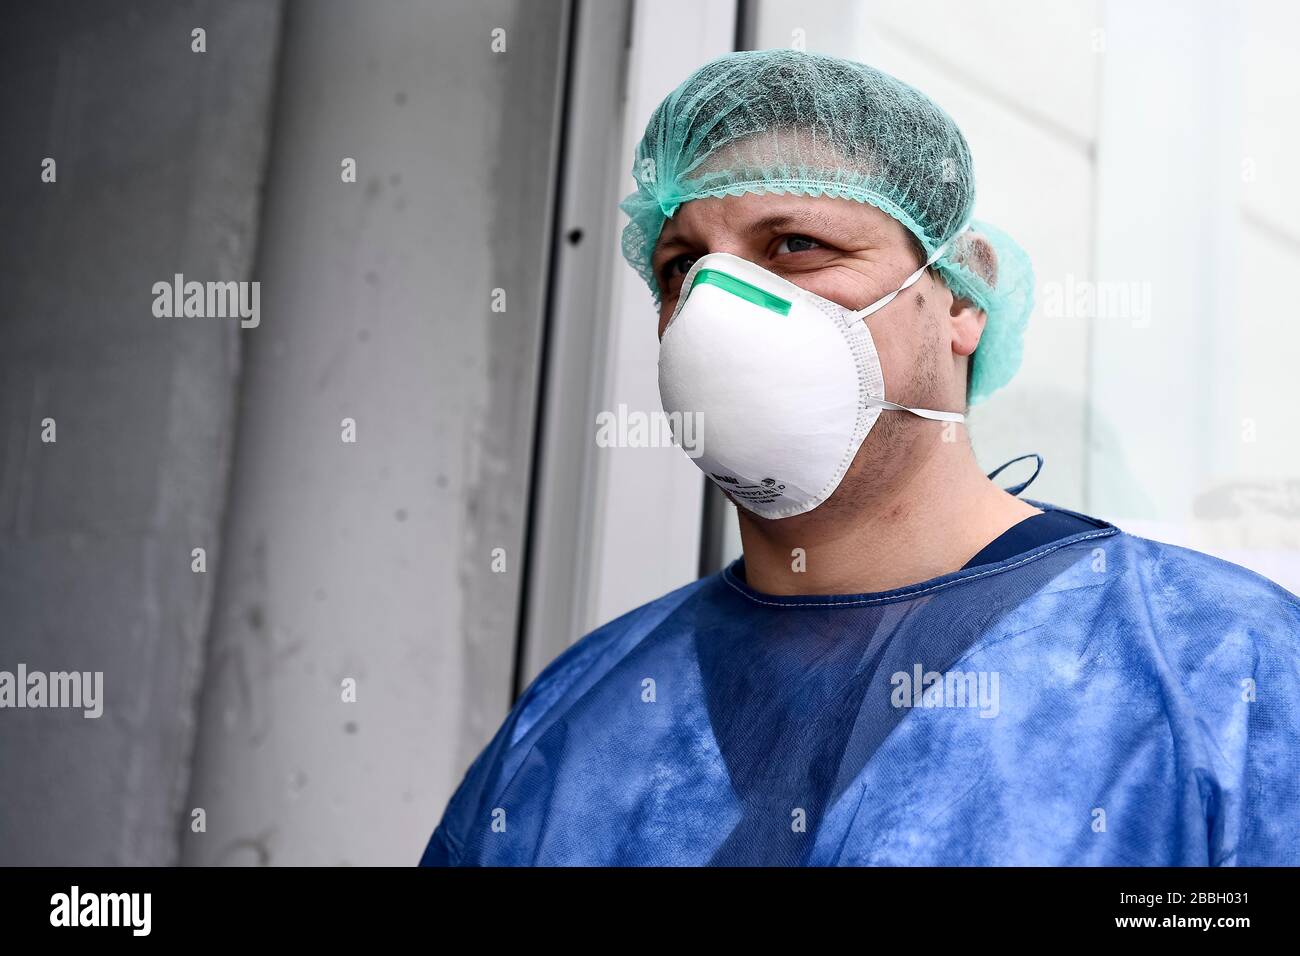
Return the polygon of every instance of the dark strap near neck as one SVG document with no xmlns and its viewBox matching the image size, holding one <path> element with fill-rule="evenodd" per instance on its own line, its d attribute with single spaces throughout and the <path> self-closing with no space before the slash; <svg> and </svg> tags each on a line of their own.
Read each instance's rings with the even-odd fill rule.
<svg viewBox="0 0 1300 956">
<path fill-rule="evenodd" d="M 1006 462 L 987 475 L 991 481 L 1000 473 L 1010 465 L 1022 460 L 1033 458 L 1037 460 L 1037 465 L 1033 474 L 1025 481 L 1004 489 L 1010 494 L 1017 496 L 1031 484 L 1038 476 L 1042 469 L 1044 461 L 1041 455 L 1033 452 L 1010 460 Z"/>
</svg>

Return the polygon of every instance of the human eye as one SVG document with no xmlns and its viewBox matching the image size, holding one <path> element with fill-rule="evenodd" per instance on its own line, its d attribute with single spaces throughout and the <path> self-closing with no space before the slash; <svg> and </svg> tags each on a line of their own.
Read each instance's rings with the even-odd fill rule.
<svg viewBox="0 0 1300 956">
<path fill-rule="evenodd" d="M 787 254 L 808 251 L 821 247 L 818 242 L 806 236 L 798 235 L 789 235 L 782 238 L 776 250 L 777 254 Z"/>
<path fill-rule="evenodd" d="M 690 269 L 696 260 L 696 257 L 690 254 L 684 253 L 670 259 L 661 267 L 660 274 L 662 278 L 669 281 L 684 276 Z"/>
<path fill-rule="evenodd" d="M 661 291 L 665 295 L 672 294 L 681 283 L 682 279 L 690 270 L 697 258 L 691 254 L 683 253 L 668 260 L 658 268 L 658 281 Z"/>
</svg>

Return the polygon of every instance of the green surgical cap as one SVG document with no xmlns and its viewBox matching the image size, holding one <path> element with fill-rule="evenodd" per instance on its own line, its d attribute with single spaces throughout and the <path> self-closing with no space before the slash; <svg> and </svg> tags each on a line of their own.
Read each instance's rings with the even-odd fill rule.
<svg viewBox="0 0 1300 956">
<path fill-rule="evenodd" d="M 623 254 L 661 301 L 650 259 L 666 218 L 691 199 L 750 193 L 788 193 L 845 198 L 875 206 L 907 227 L 930 255 L 968 221 L 975 202 L 975 183 L 968 145 L 954 121 L 923 93 L 884 73 L 857 62 L 789 49 L 727 53 L 700 67 L 655 108 L 637 150 L 632 173 L 639 187 L 619 204 L 630 219 L 621 236 Z M 971 228 L 955 239 L 934 266 L 954 295 L 973 302 L 988 318 L 972 363 L 968 395 L 974 405 L 1009 381 L 1021 363 L 1025 327 L 1032 307 L 1033 274 L 1027 255 L 1009 236 L 985 222 L 969 221 Z"/>
</svg>

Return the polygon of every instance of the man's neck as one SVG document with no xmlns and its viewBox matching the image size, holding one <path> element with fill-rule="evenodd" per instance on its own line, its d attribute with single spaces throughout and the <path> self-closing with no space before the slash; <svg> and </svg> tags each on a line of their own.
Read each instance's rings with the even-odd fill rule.
<svg viewBox="0 0 1300 956">
<path fill-rule="evenodd" d="M 963 442 L 936 449 L 887 492 L 874 493 L 862 506 L 846 507 L 835 501 L 803 516 L 777 520 L 757 520 L 741 509 L 740 526 L 747 583 L 757 591 L 778 595 L 867 593 L 883 591 L 925 581 L 959 569 L 992 540 L 1022 520 L 1041 511 L 995 486 L 979 468 L 968 443 Z"/>
</svg>

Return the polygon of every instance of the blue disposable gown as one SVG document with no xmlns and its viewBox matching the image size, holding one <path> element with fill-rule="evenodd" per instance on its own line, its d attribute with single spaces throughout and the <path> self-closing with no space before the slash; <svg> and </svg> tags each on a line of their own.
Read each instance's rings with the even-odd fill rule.
<svg viewBox="0 0 1300 956">
<path fill-rule="evenodd" d="M 770 596 L 747 587 L 740 562 L 615 619 L 566 650 L 529 686 L 491 742 L 468 769 L 420 861 L 438 865 L 1300 865 L 1300 598 L 1253 572 L 1201 553 L 1136 537 L 1102 520 L 1098 526 L 996 563 L 969 568 L 886 593 L 826 596 Z"/>
</svg>

